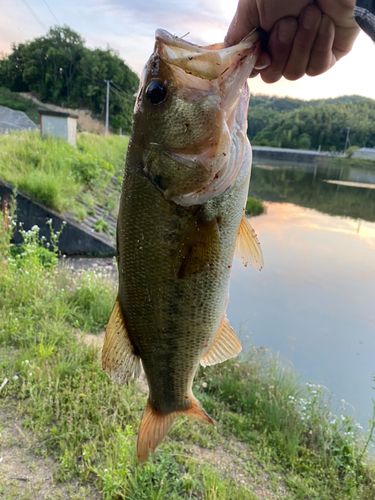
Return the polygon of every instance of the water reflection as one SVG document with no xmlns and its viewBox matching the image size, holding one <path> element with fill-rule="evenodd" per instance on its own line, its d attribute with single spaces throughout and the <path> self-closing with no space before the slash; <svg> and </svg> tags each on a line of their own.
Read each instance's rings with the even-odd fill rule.
<svg viewBox="0 0 375 500">
<path fill-rule="evenodd" d="M 325 181 L 355 182 L 372 185 L 375 183 L 375 169 L 370 170 L 354 168 L 336 168 L 313 165 L 301 166 L 258 165 L 253 168 L 250 191 L 250 195 L 262 200 L 279 202 L 286 201 L 307 208 L 313 208 L 328 214 L 364 219 L 375 223 L 375 190 L 350 185 L 334 184 Z"/>
<path fill-rule="evenodd" d="M 251 269 L 245 269 L 236 261 L 233 268 L 228 315 L 231 324 L 240 334 L 242 341 L 248 334 L 256 345 L 263 345 L 287 357 L 305 380 L 326 385 L 337 397 L 337 401 L 344 399 L 355 407 L 357 417 L 364 425 L 372 412 L 372 376 L 375 372 L 375 224 L 368 220 L 375 220 L 375 202 L 374 191 L 350 187 L 344 189 L 363 193 L 343 192 L 343 185 L 335 199 L 343 198 L 348 202 L 332 203 L 337 187 L 323 182 L 321 172 L 310 172 L 277 168 L 272 170 L 256 169 L 250 194 L 263 193 L 262 199 L 278 198 L 278 202 L 266 202 L 267 213 L 251 220 L 261 242 L 265 264 L 261 273 Z M 335 217 L 321 212 L 341 209 L 345 215 L 349 212 L 362 214 L 362 219 Z M 373 212 L 365 205 L 374 202 Z M 318 210 L 308 208 L 315 203 Z M 289 201 L 280 204 L 280 198 Z"/>
</svg>

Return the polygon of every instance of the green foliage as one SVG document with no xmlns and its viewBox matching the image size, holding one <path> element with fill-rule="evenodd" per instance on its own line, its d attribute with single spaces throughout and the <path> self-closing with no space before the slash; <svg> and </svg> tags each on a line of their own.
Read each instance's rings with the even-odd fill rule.
<svg viewBox="0 0 375 500">
<path fill-rule="evenodd" d="M 230 361 L 224 365 L 218 365 L 200 372 L 200 381 L 205 390 L 207 399 L 200 398 L 207 409 L 223 422 L 227 432 L 233 433 L 240 439 L 249 443 L 256 443 L 272 457 L 275 462 L 288 471 L 286 484 L 296 493 L 296 498 L 347 498 L 370 499 L 375 491 L 366 467 L 362 462 L 363 450 L 368 446 L 362 442 L 361 429 L 349 415 L 334 416 L 329 409 L 325 391 L 322 387 L 308 384 L 304 388 L 291 369 L 281 364 L 277 357 L 271 355 L 267 352 L 253 349 L 242 362 Z M 373 440 L 372 429 L 370 440 Z"/>
<path fill-rule="evenodd" d="M 83 220 L 85 216 L 85 206 L 90 209 L 104 196 L 104 191 L 114 175 L 122 171 L 126 155 L 127 141 L 120 137 L 99 137 L 92 134 L 82 134 L 78 136 L 78 147 L 74 148 L 65 141 L 49 137 L 41 138 L 38 133 L 30 132 L 16 132 L 0 136 L 0 178 L 7 181 L 37 201 L 61 213 L 66 209 L 76 214 L 78 220 Z M 112 203 L 112 211 L 117 205 Z M 105 230 L 105 223 L 101 229 Z M 115 166 L 110 162 L 114 160 Z"/>
<path fill-rule="evenodd" d="M 122 387 L 111 382 L 102 370 L 98 358 L 98 348 L 86 345 L 70 325 L 79 308 L 83 326 L 100 327 L 108 318 L 110 309 L 100 318 L 93 316 L 94 310 L 101 307 L 103 295 L 113 295 L 108 284 L 98 273 L 85 273 L 77 283 L 64 267 L 44 267 L 39 258 L 38 229 L 34 228 L 31 232 L 25 233 L 24 249 L 14 257 L 6 250 L 2 256 L 4 265 L 0 285 L 0 349 L 8 355 L 0 359 L 0 380 L 8 377 L 8 382 L 0 394 L 0 405 L 17 415 L 23 428 L 31 431 L 38 440 L 33 446 L 34 452 L 45 456 L 50 453 L 59 464 L 53 479 L 59 482 L 74 480 L 84 484 L 94 480 L 105 498 L 160 499 L 186 499 L 190 498 L 223 499 L 225 490 L 233 500 L 256 500 L 245 488 L 238 487 L 233 480 L 221 479 L 207 464 L 188 459 L 181 444 L 163 444 L 154 459 L 141 466 L 137 461 L 134 430 L 138 425 L 147 399 L 132 382 Z"/>
<path fill-rule="evenodd" d="M 101 218 L 98 218 L 93 225 L 93 229 L 94 228 L 96 232 L 107 231 L 109 230 L 109 224 Z"/>
<path fill-rule="evenodd" d="M 87 331 L 97 331 L 104 328 L 107 323 L 113 307 L 115 299 L 115 287 L 113 282 L 103 278 L 100 273 L 87 272 L 82 275 L 71 295 L 69 302 L 71 310 L 69 320 L 75 326 Z"/>
<path fill-rule="evenodd" d="M 248 197 L 247 200 L 245 210 L 247 215 L 258 215 L 262 214 L 265 210 L 265 207 L 262 201 L 254 199 L 255 198 Z"/>
<path fill-rule="evenodd" d="M 30 91 L 36 93 L 43 102 L 51 102 L 58 105 L 65 104 L 69 107 L 82 107 L 90 109 L 94 114 L 104 117 L 105 110 L 106 88 L 103 79 L 112 80 L 121 91 L 115 90 L 111 93 L 110 106 L 110 118 L 112 127 L 117 130 L 122 126 L 123 132 L 130 132 L 133 108 L 135 100 L 134 95 L 138 87 L 139 81 L 137 76 L 124 62 L 115 51 L 109 49 L 105 50 L 97 49 L 92 50 L 85 47 L 85 42 L 79 34 L 67 26 L 54 26 L 46 35 L 21 44 L 13 44 L 11 54 L 0 60 L 0 80 L 4 86 L 13 92 L 26 92 Z"/>
<path fill-rule="evenodd" d="M 98 358 L 98 347 L 85 345 L 73 325 L 78 320 L 78 327 L 96 330 L 106 323 L 114 296 L 113 286 L 97 272 L 85 273 L 78 279 L 60 264 L 47 265 L 41 257 L 37 227 L 24 234 L 23 250 L 12 250 L 10 243 L 11 231 L 1 233 L 0 328 L 0 380 L 9 379 L 0 392 L 0 406 L 17 417 L 22 428 L 31 431 L 36 440 L 32 451 L 45 456 L 52 455 L 57 463 L 54 479 L 59 482 L 70 481 L 83 485 L 93 481 L 105 499 L 152 499 L 257 500 L 254 482 L 251 490 L 235 481 L 226 469 L 220 469 L 216 461 L 194 455 L 192 446 L 198 433 L 214 448 L 219 441 L 236 465 L 248 471 L 247 481 L 258 480 L 263 494 L 266 486 L 270 498 L 297 500 L 374 500 L 374 467 L 367 457 L 366 448 L 373 439 L 372 432 L 363 442 L 357 425 L 346 415 L 336 417 L 330 412 L 324 388 L 312 385 L 302 386 L 292 370 L 264 351 L 250 350 L 246 359 L 230 362 L 200 370 L 195 386 L 195 392 L 205 408 L 216 418 L 218 431 L 215 443 L 212 426 L 179 419 L 152 459 L 142 466 L 137 462 L 135 435 L 147 398 L 133 381 L 121 387 L 111 382 L 102 370 Z M 231 441 L 224 441 L 222 435 L 242 440 L 235 452 L 231 448 Z M 58 234 L 50 238 L 55 249 Z M 192 434 L 193 426 L 200 430 Z"/>
<path fill-rule="evenodd" d="M 349 158 L 352 158 L 355 152 L 356 151 L 361 148 L 357 147 L 359 146 L 353 146 L 349 148 L 348 148 L 346 152 L 346 156 Z"/>
<path fill-rule="evenodd" d="M 344 150 L 345 145 L 347 126 L 351 126 L 350 141 L 360 147 L 372 147 L 375 143 L 375 100 L 359 96 L 345 96 L 333 99 L 303 101 L 296 99 L 261 96 L 254 96 L 251 100 L 248 115 L 248 135 L 253 145 L 301 149 L 318 149 L 319 145 L 324 150 L 329 150 L 333 147 L 338 151 Z"/>
<path fill-rule="evenodd" d="M 109 136 L 105 136 L 86 133 L 82 133 L 78 135 L 77 142 L 77 149 L 83 153 L 89 154 L 95 158 L 99 158 L 102 161 L 113 166 L 115 176 L 122 175 L 124 169 L 126 153 L 128 145 L 129 137 Z"/>
<path fill-rule="evenodd" d="M 91 155 L 87 153 L 77 153 L 72 165 L 72 173 L 76 181 L 87 186 L 92 186 L 101 182 L 104 172 L 110 175 L 114 175 L 114 168 L 111 164 Z"/>
</svg>

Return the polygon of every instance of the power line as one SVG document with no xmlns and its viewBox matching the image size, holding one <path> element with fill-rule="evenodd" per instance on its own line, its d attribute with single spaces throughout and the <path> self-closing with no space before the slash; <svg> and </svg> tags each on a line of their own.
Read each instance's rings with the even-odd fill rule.
<svg viewBox="0 0 375 500">
<path fill-rule="evenodd" d="M 124 92 L 120 93 L 116 88 L 110 87 L 110 89 L 118 98 L 126 100 L 129 104 L 134 105 L 134 100 L 131 100 L 128 95 L 127 96 Z"/>
<path fill-rule="evenodd" d="M 28 3 L 27 0 L 21 0 L 28 9 L 33 16 L 45 31 L 47 32 L 48 30 L 47 28 L 36 13 Z"/>
<path fill-rule="evenodd" d="M 110 87 L 112 92 L 116 94 L 119 97 L 126 100 L 129 104 L 134 105 L 135 99 L 133 98 L 135 97 L 130 94 L 125 93 L 125 91 L 119 90 L 117 90 L 117 88 Z"/>
<path fill-rule="evenodd" d="M 61 24 L 49 6 L 46 0 L 44 0 L 44 2 L 52 15 L 56 21 L 58 25 L 62 25 Z"/>
<path fill-rule="evenodd" d="M 112 81 L 112 85 L 114 85 L 118 91 L 123 93 L 129 97 L 131 96 L 125 91 L 120 88 L 116 83 Z"/>
</svg>

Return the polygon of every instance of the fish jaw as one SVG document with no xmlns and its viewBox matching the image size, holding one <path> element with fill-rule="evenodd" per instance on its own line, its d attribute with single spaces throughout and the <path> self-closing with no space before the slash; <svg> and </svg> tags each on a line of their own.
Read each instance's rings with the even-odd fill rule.
<svg viewBox="0 0 375 500">
<path fill-rule="evenodd" d="M 260 43 L 257 32 L 251 34 L 236 46 L 224 49 L 221 43 L 213 47 L 200 47 L 177 38 L 163 30 L 157 30 L 154 51 L 144 69 L 135 110 L 134 123 L 142 132 L 144 173 L 166 199 L 185 207 L 202 204 L 212 197 L 219 196 L 230 186 L 236 176 L 244 154 L 247 122 L 247 110 L 249 94 L 246 81 L 252 70 L 260 51 Z M 156 102 L 150 101 L 150 89 L 158 85 L 162 91 L 164 98 Z"/>
</svg>

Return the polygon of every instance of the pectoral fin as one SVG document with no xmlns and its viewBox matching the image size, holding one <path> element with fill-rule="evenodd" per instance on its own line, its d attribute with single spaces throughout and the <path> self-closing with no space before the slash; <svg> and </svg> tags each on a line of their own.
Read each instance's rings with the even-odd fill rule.
<svg viewBox="0 0 375 500">
<path fill-rule="evenodd" d="M 105 373 L 115 382 L 121 385 L 128 381 L 133 374 L 136 379 L 139 375 L 141 370 L 140 357 L 134 353 L 134 348 L 127 333 L 121 308 L 119 297 L 117 297 L 116 301 L 109 320 L 107 327 L 102 354 L 102 367 Z"/>
<path fill-rule="evenodd" d="M 236 356 L 241 352 L 242 348 L 241 344 L 237 337 L 235 331 L 230 326 L 227 318 L 225 317 L 222 322 L 220 329 L 214 342 L 210 349 L 201 360 L 200 364 L 204 367 L 220 363 Z"/>
<path fill-rule="evenodd" d="M 205 220 L 204 216 L 198 212 L 196 216 L 189 225 L 177 249 L 177 261 L 178 271 L 177 275 L 178 279 L 182 279 L 196 275 L 213 268 L 219 256 L 221 246 L 219 228 L 216 220 Z"/>
<path fill-rule="evenodd" d="M 245 215 L 243 215 L 239 228 L 236 242 L 235 257 L 239 258 L 244 265 L 254 267 L 260 271 L 263 266 L 263 257 L 259 242 L 255 233 L 248 220 Z"/>
</svg>

